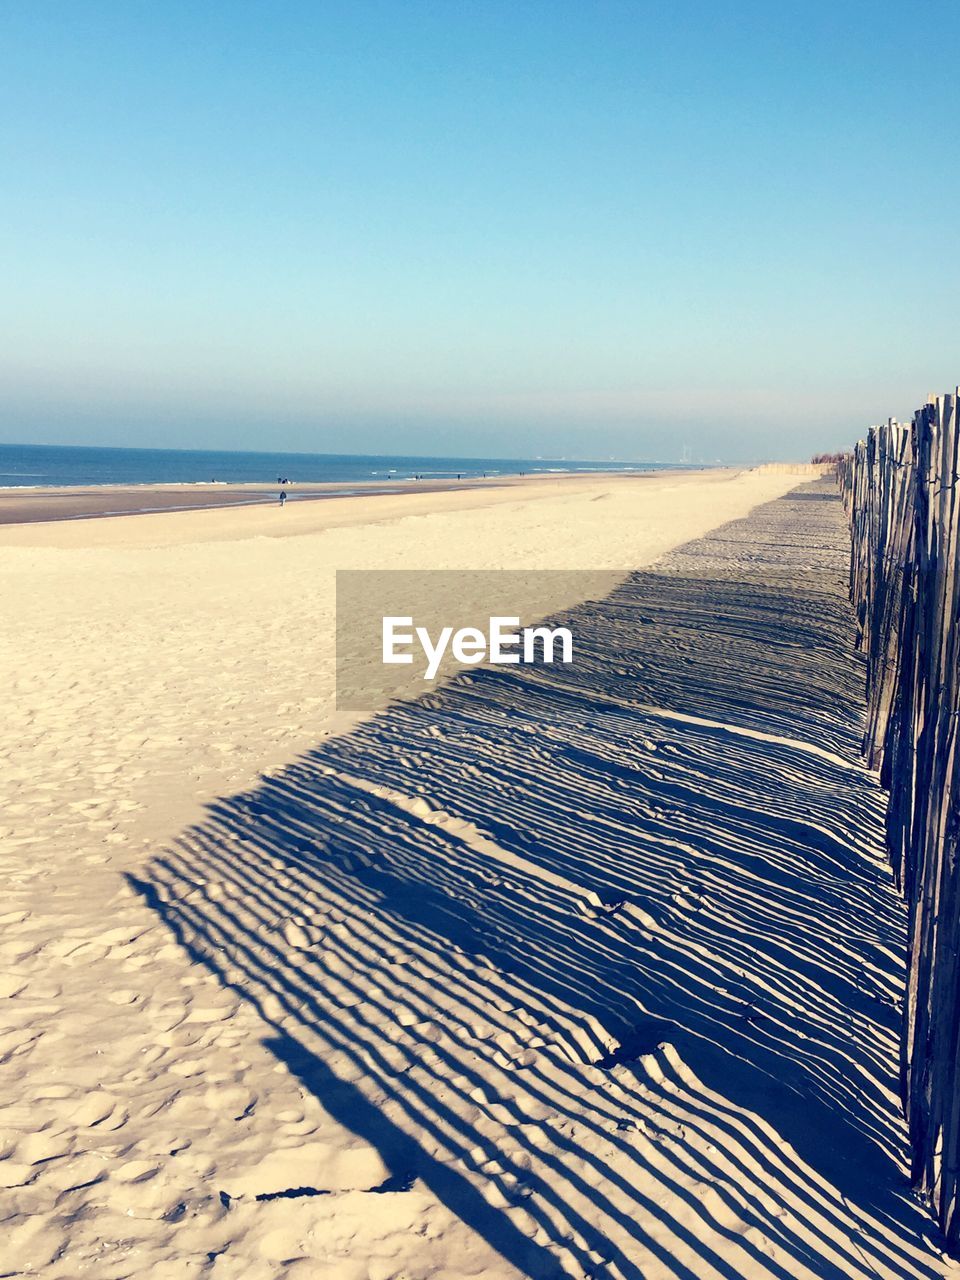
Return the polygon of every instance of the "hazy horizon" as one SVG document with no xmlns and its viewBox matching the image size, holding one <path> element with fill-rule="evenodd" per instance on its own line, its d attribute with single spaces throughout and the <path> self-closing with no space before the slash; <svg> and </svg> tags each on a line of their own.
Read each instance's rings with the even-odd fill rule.
<svg viewBox="0 0 960 1280">
<path fill-rule="evenodd" d="M 0 16 L 0 144 L 7 162 L 0 313 L 0 438 L 10 443 L 466 457 L 611 457 L 641 460 L 795 458 L 851 444 L 873 421 L 908 416 L 930 391 L 952 390 L 960 377 L 956 322 L 933 317 L 924 289 L 951 294 L 955 281 L 957 84 L 931 60 L 960 34 L 960 10 L 941 2 L 910 13 L 895 4 L 812 3 L 793 13 L 761 3 L 659 5 L 602 0 L 597 5 L 376 3 L 153 7 L 81 0 L 69 6 L 8 5 Z"/>
<path fill-rule="evenodd" d="M 111 445 L 78 443 L 66 444 L 48 441 L 2 440 L 0 449 L 76 449 L 94 452 L 165 452 L 211 454 L 238 453 L 261 457 L 290 457 L 395 458 L 432 460 L 495 461 L 619 462 L 628 465 L 638 465 L 675 462 L 679 465 L 716 464 L 717 459 L 676 459 L 644 458 L 612 455 L 538 454 L 529 455 L 513 454 L 439 454 L 346 452 L 306 450 L 229 448 L 209 449 L 199 445 L 178 447 L 168 445 L 154 446 L 129 444 L 125 445 Z"/>
</svg>

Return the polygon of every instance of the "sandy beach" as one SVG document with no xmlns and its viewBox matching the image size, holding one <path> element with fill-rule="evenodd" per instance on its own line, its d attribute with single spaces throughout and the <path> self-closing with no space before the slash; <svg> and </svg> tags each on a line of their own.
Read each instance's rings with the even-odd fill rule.
<svg viewBox="0 0 960 1280">
<path fill-rule="evenodd" d="M 692 776 L 721 804 L 779 778 L 769 821 L 802 823 L 804 802 L 832 812 L 822 770 L 857 779 L 866 830 L 880 812 L 875 785 L 855 762 L 855 708 L 841 733 L 827 695 L 791 724 L 753 715 L 741 686 L 779 687 L 761 642 L 733 680 L 715 688 L 673 630 L 635 668 L 631 738 L 657 756 L 661 793 L 632 792 L 632 763 L 607 792 L 604 753 L 622 760 L 616 689 L 590 743 L 578 742 L 573 708 L 548 709 L 529 729 L 530 754 L 485 788 L 513 751 L 476 703 L 451 717 L 413 703 L 409 721 L 337 712 L 334 705 L 334 573 L 339 568 L 640 570 L 688 543 L 700 548 L 669 571 L 689 579 L 728 553 L 738 573 L 765 555 L 762 530 L 696 541 L 791 491 L 803 477 L 784 471 L 715 471 L 637 477 L 585 476 L 311 502 L 17 525 L 0 528 L 0 671 L 7 694 L 0 732 L 0 814 L 5 895 L 0 986 L 0 1178 L 5 1274 L 119 1280 L 494 1277 L 934 1276 L 941 1264 L 902 1199 L 863 1210 L 844 1179 L 858 1158 L 838 1148 L 833 1166 L 810 1165 L 797 1115 L 765 1110 L 765 1090 L 790 1071 L 772 1061 L 729 1097 L 669 1025 L 681 1015 L 641 999 L 652 1023 L 642 1031 L 598 989 L 642 992 L 660 971 L 677 978 L 676 1008 L 696 1005 L 703 992 L 682 988 L 681 970 L 715 945 L 705 910 L 686 953 L 656 937 L 657 893 L 695 918 L 693 873 L 664 875 L 671 840 L 715 860 L 714 838 L 736 852 L 756 838 L 740 816 L 701 837 L 682 809 Z M 869 1041 L 867 1006 L 850 1014 L 857 1071 L 895 1122 L 893 1033 Z M 757 863 L 743 864 L 730 899 L 739 937 L 765 898 Z M 732 952 L 698 982 L 734 1003 L 751 961 Z M 605 914 L 626 898 L 646 941 L 630 954 L 614 946 Z M 873 869 L 850 892 L 851 911 L 894 912 Z M 753 783 L 729 778 L 723 723 L 755 754 Z M 661 726 L 668 706 L 703 736 L 702 756 L 678 770 L 689 744 Z M 614 880 L 639 858 L 635 888 L 607 894 L 588 867 L 609 858 Z M 502 958 L 535 922 L 526 956 L 543 946 L 540 980 Z M 838 903 L 842 837 L 816 836 Z M 898 1137 L 851 1137 L 850 1151 L 896 1148 Z M 659 586 L 642 607 L 647 622 L 672 606 Z M 800 1059 L 824 1033 L 813 1002 Z M 878 933 L 870 961 L 878 974 L 894 948 Z M 634 848 L 635 833 L 656 812 L 664 829 Z M 587 920 L 587 941 L 572 951 L 570 918 Z M 769 970 L 761 983 L 772 994 L 791 980 Z M 474 925 L 442 923 L 469 902 Z M 796 630 L 796 662 L 817 645 Z M 829 947 L 811 925 L 809 952 Z M 586 843 L 566 851 L 564 827 Z"/>
<path fill-rule="evenodd" d="M 330 502 L 250 507 L 4 526 L 0 532 L 4 597 L 16 604 L 2 616 L 5 685 L 11 694 L 4 726 L 4 783 L 16 791 L 4 797 L 35 831 L 16 835 L 45 845 L 65 811 L 81 814 L 86 804 L 102 823 L 115 801 L 139 815 L 123 842 L 172 836 L 210 797 L 247 785 L 262 769 L 289 760 L 343 723 L 334 710 L 334 602 L 336 569 L 604 569 L 628 571 L 793 486 L 795 474 L 719 471 L 648 477 L 557 478 L 515 481 L 509 486 L 351 498 Z M 59 803 L 54 807 L 27 789 L 38 784 Z"/>
</svg>

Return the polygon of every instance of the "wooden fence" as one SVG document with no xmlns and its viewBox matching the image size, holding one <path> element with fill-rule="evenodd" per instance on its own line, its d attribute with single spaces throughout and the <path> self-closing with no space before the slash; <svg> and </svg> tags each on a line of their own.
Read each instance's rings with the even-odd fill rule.
<svg viewBox="0 0 960 1280">
<path fill-rule="evenodd" d="M 851 589 L 868 670 L 868 716 L 863 752 L 889 791 L 887 838 L 891 862 L 909 908 L 909 954 L 901 1058 L 901 1084 L 909 1131 L 913 1180 L 931 1203 L 950 1245 L 960 1245 L 960 810 L 958 740 L 960 713 L 960 578 L 958 524 L 958 394 L 940 397 L 918 410 L 910 424 L 889 423 L 871 429 L 867 440 L 839 464 L 840 485 L 852 528 Z"/>
</svg>

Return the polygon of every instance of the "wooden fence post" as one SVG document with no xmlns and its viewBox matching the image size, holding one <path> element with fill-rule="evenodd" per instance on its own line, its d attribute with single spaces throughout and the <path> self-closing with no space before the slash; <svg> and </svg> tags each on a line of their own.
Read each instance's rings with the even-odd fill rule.
<svg viewBox="0 0 960 1280">
<path fill-rule="evenodd" d="M 960 1244 L 960 773 L 957 724 L 960 719 L 960 535 L 958 400 L 956 394 L 943 396 L 919 409 L 908 427 L 891 420 L 871 431 L 837 470 L 851 531 L 850 591 L 867 665 L 868 712 L 863 746 L 869 767 L 878 768 L 889 795 L 886 829 L 890 861 L 909 910 L 909 955 L 901 1050 L 901 1084 L 909 1131 L 913 1179 L 929 1200 L 951 1247 Z"/>
</svg>

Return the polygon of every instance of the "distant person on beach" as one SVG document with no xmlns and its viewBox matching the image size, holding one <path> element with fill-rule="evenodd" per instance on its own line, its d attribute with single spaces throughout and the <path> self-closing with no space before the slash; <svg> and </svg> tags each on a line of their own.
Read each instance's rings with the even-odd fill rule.
<svg viewBox="0 0 960 1280">
<path fill-rule="evenodd" d="M 287 495 L 285 490 L 281 489 L 279 496 L 279 502 L 281 507 L 284 506 L 287 499 Z"/>
</svg>

